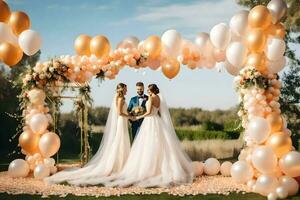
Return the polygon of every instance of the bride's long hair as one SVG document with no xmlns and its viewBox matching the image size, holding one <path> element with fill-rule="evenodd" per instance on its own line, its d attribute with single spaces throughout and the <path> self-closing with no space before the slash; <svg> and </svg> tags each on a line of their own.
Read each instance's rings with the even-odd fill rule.
<svg viewBox="0 0 300 200">
<path fill-rule="evenodd" d="M 123 83 L 119 83 L 117 86 L 116 90 L 117 94 L 118 97 L 125 98 L 125 92 L 124 91 L 127 87 L 127 85 Z"/>
</svg>

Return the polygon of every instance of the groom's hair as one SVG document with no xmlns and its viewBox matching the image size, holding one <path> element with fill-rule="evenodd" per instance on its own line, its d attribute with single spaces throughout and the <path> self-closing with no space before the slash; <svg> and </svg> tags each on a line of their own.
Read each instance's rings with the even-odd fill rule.
<svg viewBox="0 0 300 200">
<path fill-rule="evenodd" d="M 138 82 L 137 81 L 136 86 L 140 86 L 144 87 L 144 86 L 143 82 Z"/>
</svg>

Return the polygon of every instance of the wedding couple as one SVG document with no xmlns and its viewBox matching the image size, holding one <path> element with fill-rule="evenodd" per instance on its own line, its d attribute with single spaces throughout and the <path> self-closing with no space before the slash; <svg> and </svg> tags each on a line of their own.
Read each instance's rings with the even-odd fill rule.
<svg viewBox="0 0 300 200">
<path fill-rule="evenodd" d="M 125 96 L 127 92 L 127 86 L 121 82 L 117 86 L 116 95 L 112 103 L 106 124 L 102 140 L 99 148 L 97 152 L 87 164 L 81 168 L 73 168 L 64 170 L 44 179 L 46 183 L 52 184 L 66 182 L 73 185 L 96 185 L 100 184 L 110 187 L 127 187 L 133 185 L 143 187 L 166 187 L 189 183 L 193 181 L 194 175 L 192 163 L 190 159 L 183 150 L 175 132 L 167 105 L 156 84 L 150 84 L 147 91 L 149 96 L 144 95 L 144 86 L 140 81 L 137 85 L 138 96 L 132 98 L 128 108 L 125 100 Z M 131 147 L 128 127 L 128 120 L 132 122 L 132 131 L 135 138 Z M 141 112 L 141 107 L 145 108 L 144 112 Z"/>
</svg>

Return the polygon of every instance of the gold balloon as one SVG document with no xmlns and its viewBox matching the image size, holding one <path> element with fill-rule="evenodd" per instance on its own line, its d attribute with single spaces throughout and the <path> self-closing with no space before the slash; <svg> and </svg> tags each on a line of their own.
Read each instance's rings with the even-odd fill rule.
<svg viewBox="0 0 300 200">
<path fill-rule="evenodd" d="M 17 35 L 21 34 L 23 31 L 29 29 L 31 24 L 30 21 L 29 17 L 26 13 L 19 11 L 11 13 L 8 24 L 10 25 L 14 33 Z"/>
<path fill-rule="evenodd" d="M 249 54 L 247 58 L 247 62 L 246 65 L 248 66 L 252 66 L 256 68 L 259 72 L 265 71 L 266 69 L 266 58 L 264 54 L 265 53 L 253 53 Z"/>
<path fill-rule="evenodd" d="M 176 59 L 172 58 L 168 58 L 167 60 L 162 63 L 162 71 L 165 76 L 170 79 L 172 79 L 179 73 L 180 69 L 180 64 Z"/>
<path fill-rule="evenodd" d="M 19 137 L 19 143 L 22 149 L 26 151 L 28 153 L 32 155 L 32 154 L 37 153 L 39 152 L 39 148 L 38 146 L 40 138 L 40 136 L 39 134 L 35 134 L 29 131 L 24 131 Z"/>
<path fill-rule="evenodd" d="M 79 35 L 76 39 L 74 43 L 74 47 L 77 54 L 82 56 L 83 55 L 89 56 L 91 55 L 90 48 L 90 42 L 92 38 L 90 36 L 82 34 L 83 35 Z"/>
<path fill-rule="evenodd" d="M 282 117 L 278 114 L 274 113 L 272 113 L 267 116 L 267 120 L 269 123 L 271 128 L 271 132 L 276 132 L 281 131 L 283 123 Z"/>
<path fill-rule="evenodd" d="M 10 14 L 10 9 L 7 3 L 2 0 L 0 0 L 0 22 L 2 22 L 7 23 L 9 19 L 11 12 Z"/>
<path fill-rule="evenodd" d="M 274 25 L 273 24 L 267 29 L 267 33 L 273 36 L 279 37 L 283 39 L 285 36 L 285 26 L 281 23 L 280 22 Z"/>
<path fill-rule="evenodd" d="M 278 157 L 280 158 L 281 157 L 292 149 L 292 143 L 291 138 L 285 133 L 281 132 L 277 132 L 273 134 L 267 139 L 266 145 L 271 147 L 277 156 Z"/>
<path fill-rule="evenodd" d="M 258 53 L 263 51 L 265 47 L 266 39 L 266 37 L 262 29 L 256 28 L 257 29 L 252 29 L 248 31 L 246 38 L 246 43 L 248 47 L 248 49 L 252 52 L 258 52 Z"/>
<path fill-rule="evenodd" d="M 149 54 L 149 58 L 152 59 L 156 59 L 159 55 L 160 57 L 161 49 L 161 41 L 160 37 L 156 36 L 151 36 L 149 37 L 144 41 L 143 46 L 144 51 L 148 53 Z"/>
<path fill-rule="evenodd" d="M 2 60 L 6 65 L 10 66 L 10 67 L 15 65 L 22 59 L 23 55 L 23 53 L 21 49 L 20 48 L 13 45 L 7 42 L 4 42 L 0 44 L 0 60 Z"/>
<path fill-rule="evenodd" d="M 270 24 L 271 26 L 272 21 L 272 17 L 270 12 L 266 7 L 262 5 L 258 5 L 251 9 L 248 16 L 248 24 L 253 28 L 259 28 L 266 29 Z"/>
<path fill-rule="evenodd" d="M 98 36 L 93 37 L 90 43 L 90 50 L 92 54 L 93 54 L 98 58 L 102 58 L 100 57 L 107 56 L 109 53 L 110 49 L 110 45 L 109 41 L 105 36 L 101 35 L 96 35 Z"/>
</svg>

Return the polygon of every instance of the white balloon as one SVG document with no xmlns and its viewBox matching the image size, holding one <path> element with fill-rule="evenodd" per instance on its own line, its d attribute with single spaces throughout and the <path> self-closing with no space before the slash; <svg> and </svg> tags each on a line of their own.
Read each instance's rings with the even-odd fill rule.
<svg viewBox="0 0 300 200">
<path fill-rule="evenodd" d="M 229 25 L 231 29 L 237 36 L 241 36 L 246 32 L 248 23 L 248 17 L 249 11 L 243 10 L 242 10 L 237 13 L 231 18 L 230 23 Z"/>
<path fill-rule="evenodd" d="M 50 170 L 49 166 L 42 164 L 40 164 L 36 166 L 34 170 L 34 178 L 38 179 L 42 179 L 49 176 L 50 174 Z"/>
<path fill-rule="evenodd" d="M 286 58 L 283 56 L 278 59 L 279 60 L 273 61 L 267 60 L 266 62 L 266 66 L 268 71 L 270 74 L 274 74 L 279 72 L 285 67 L 286 63 Z"/>
<path fill-rule="evenodd" d="M 17 38 L 12 31 L 10 26 L 2 22 L 0 22 L 0 43 L 3 42 L 8 42 L 15 45 L 18 45 L 18 40 Z"/>
<path fill-rule="evenodd" d="M 234 181 L 238 183 L 245 183 L 250 180 L 251 180 L 254 174 L 253 170 L 249 163 L 246 162 L 241 160 L 234 163 L 231 168 L 231 175 Z"/>
<path fill-rule="evenodd" d="M 277 60 L 283 56 L 286 48 L 286 44 L 285 44 L 284 40 L 283 40 L 279 38 L 273 37 L 269 39 L 268 39 L 266 47 L 265 52 L 267 58 L 272 61 L 276 61 Z"/>
<path fill-rule="evenodd" d="M 233 42 L 227 47 L 226 52 L 226 57 L 229 62 L 230 63 L 234 66 L 240 68 L 243 66 L 246 60 L 247 52 L 247 48 L 240 42 Z"/>
<path fill-rule="evenodd" d="M 219 161 L 215 158 L 210 158 L 206 160 L 204 164 L 204 170 L 205 174 L 210 175 L 210 176 L 218 174 L 220 170 L 220 165 Z"/>
<path fill-rule="evenodd" d="M 270 173 L 275 172 L 277 164 L 277 157 L 271 147 L 267 146 L 258 146 L 260 147 L 256 147 L 252 153 L 252 163 L 253 165 L 259 172 L 267 174 Z"/>
<path fill-rule="evenodd" d="M 269 193 L 267 197 L 268 200 L 277 200 L 278 197 L 277 194 L 272 192 L 273 193 Z"/>
<path fill-rule="evenodd" d="M 47 129 L 48 125 L 48 119 L 46 115 L 40 113 L 33 115 L 30 119 L 29 124 L 32 131 L 37 134 L 42 134 Z"/>
<path fill-rule="evenodd" d="M 25 160 L 21 159 L 15 159 L 9 164 L 8 171 L 9 176 L 14 177 L 25 177 L 29 175 L 30 169 L 28 164 Z"/>
<path fill-rule="evenodd" d="M 288 193 L 287 189 L 281 186 L 276 188 L 276 193 L 280 199 L 284 199 L 288 197 Z"/>
<path fill-rule="evenodd" d="M 46 100 L 46 95 L 44 91 L 40 89 L 34 88 L 36 89 L 31 89 L 28 93 L 28 97 L 30 102 L 33 104 L 44 104 L 45 98 Z"/>
<path fill-rule="evenodd" d="M 194 172 L 195 175 L 197 176 L 201 176 L 203 174 L 204 168 L 204 164 L 201 162 L 195 161 L 191 164 L 193 164 Z"/>
<path fill-rule="evenodd" d="M 22 49 L 25 54 L 30 56 L 36 54 L 34 53 L 38 52 L 41 47 L 42 41 L 41 36 L 36 31 L 32 30 L 25 30 L 19 35 L 19 39 L 18 40 L 20 48 Z"/>
<path fill-rule="evenodd" d="M 181 51 L 181 41 L 182 41 L 180 33 L 175 30 L 169 30 L 164 33 L 163 34 L 161 38 L 163 50 L 163 52 L 169 56 L 174 57 L 172 58 L 177 58 Z"/>
<path fill-rule="evenodd" d="M 297 181 L 293 178 L 287 176 L 283 176 L 279 178 L 279 183 L 282 187 L 286 188 L 287 192 L 288 190 L 288 195 L 291 196 L 295 195 L 297 194 L 299 189 L 299 185 Z"/>
<path fill-rule="evenodd" d="M 228 161 L 226 161 L 222 163 L 220 169 L 221 174 L 224 176 L 229 176 L 231 175 L 231 171 L 232 163 Z"/>
<path fill-rule="evenodd" d="M 216 48 L 221 49 L 225 49 L 228 45 L 230 41 L 231 35 L 231 33 L 229 27 L 224 23 L 219 23 L 212 28 L 210 32 L 210 39 L 212 43 Z"/>
<path fill-rule="evenodd" d="M 268 122 L 265 118 L 261 117 L 254 117 L 248 124 L 248 126 L 246 130 L 247 134 L 252 140 L 258 144 L 260 144 L 266 141 L 269 135 L 271 130 L 270 126 Z"/>
<path fill-rule="evenodd" d="M 278 185 L 278 181 L 276 177 L 265 175 L 261 175 L 257 180 L 255 186 L 255 192 L 256 192 L 264 196 L 266 196 L 271 193 L 275 191 Z"/>
<path fill-rule="evenodd" d="M 209 38 L 209 34 L 204 32 L 200 32 L 202 33 L 197 34 L 195 41 L 196 46 L 197 46 L 200 51 L 204 50 L 204 49 L 206 46 L 206 44 Z"/>
</svg>

